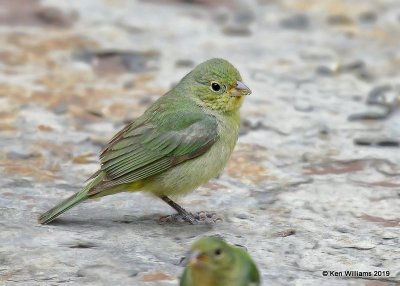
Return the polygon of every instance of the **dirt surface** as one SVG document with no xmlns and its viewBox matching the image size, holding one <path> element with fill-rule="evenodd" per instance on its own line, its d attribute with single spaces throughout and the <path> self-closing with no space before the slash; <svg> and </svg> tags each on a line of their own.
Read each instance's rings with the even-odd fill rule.
<svg viewBox="0 0 400 286">
<path fill-rule="evenodd" d="M 400 106 L 400 2 L 395 0 L 380 1 L 344 0 L 173 1 L 105 0 L 37 1 L 0 1 L 0 285 L 176 285 L 183 270 L 181 261 L 192 242 L 200 236 L 218 234 L 231 242 L 245 246 L 260 268 L 264 285 L 397 285 L 400 281 L 400 116 L 397 110 Z M 191 211 L 216 211 L 225 220 L 212 226 L 195 226 L 184 224 L 158 224 L 158 217 L 174 212 L 167 204 L 144 194 L 120 194 L 82 204 L 64 215 L 52 225 L 42 226 L 35 221 L 38 215 L 83 186 L 84 182 L 98 167 L 97 157 L 100 149 L 125 123 L 137 117 L 155 100 L 167 91 L 198 63 L 213 57 L 226 58 L 239 68 L 245 83 L 254 91 L 242 108 L 243 125 L 238 144 L 228 166 L 219 177 L 177 201 Z M 364 275 L 345 276 L 345 270 L 372 273 Z"/>
</svg>

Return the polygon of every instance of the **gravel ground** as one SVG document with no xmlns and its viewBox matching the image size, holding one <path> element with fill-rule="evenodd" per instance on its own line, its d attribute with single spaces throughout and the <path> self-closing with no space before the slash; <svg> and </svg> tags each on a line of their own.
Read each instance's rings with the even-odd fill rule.
<svg viewBox="0 0 400 286">
<path fill-rule="evenodd" d="M 400 105 L 400 2 L 395 0 L 363 1 L 326 0 L 190 1 L 90 0 L 48 1 L 14 0 L 0 3 L 0 285 L 176 285 L 183 268 L 181 261 L 190 244 L 200 236 L 218 234 L 230 242 L 245 245 L 259 267 L 264 285 L 358 285 L 378 286 L 400 284 L 400 129 L 398 109 Z M 217 211 L 225 220 L 212 226 L 195 226 L 184 224 L 158 224 L 159 216 L 174 213 L 167 204 L 143 194 L 119 194 L 83 204 L 65 214 L 54 225 L 40 226 L 35 220 L 39 214 L 79 189 L 98 166 L 97 156 L 102 146 L 127 122 L 139 116 L 153 101 L 164 93 L 198 63 L 213 57 L 226 58 L 239 68 L 245 83 L 254 91 L 242 108 L 243 125 L 238 144 L 228 166 L 219 177 L 178 201 L 191 211 L 208 210 Z M 347 276 L 344 271 L 367 272 Z"/>
</svg>

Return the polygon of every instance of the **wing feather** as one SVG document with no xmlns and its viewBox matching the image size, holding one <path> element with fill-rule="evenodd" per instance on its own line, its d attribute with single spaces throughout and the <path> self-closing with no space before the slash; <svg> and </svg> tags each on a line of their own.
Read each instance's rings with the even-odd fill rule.
<svg viewBox="0 0 400 286">
<path fill-rule="evenodd" d="M 159 117 L 155 116 L 148 120 L 143 120 L 139 119 L 140 124 L 131 123 L 117 134 L 106 147 L 100 155 L 101 165 L 101 169 L 106 175 L 102 183 L 101 183 L 94 188 L 93 192 L 96 193 L 114 186 L 144 179 L 164 171 L 178 164 L 204 154 L 215 143 L 218 138 L 218 124 L 215 117 L 201 112 L 176 111 L 174 112 L 164 113 Z"/>
</svg>

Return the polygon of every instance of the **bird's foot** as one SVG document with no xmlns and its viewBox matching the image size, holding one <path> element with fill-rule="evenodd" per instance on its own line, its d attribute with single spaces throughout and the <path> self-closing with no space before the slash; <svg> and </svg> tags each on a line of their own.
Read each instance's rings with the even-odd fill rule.
<svg viewBox="0 0 400 286">
<path fill-rule="evenodd" d="M 159 220 L 160 223 L 174 223 L 178 222 L 180 223 L 184 222 L 188 222 L 193 225 L 208 225 L 216 223 L 223 220 L 223 219 L 216 214 L 217 213 L 201 211 L 200 212 L 194 213 L 188 213 L 176 214 L 165 216 L 160 217 Z"/>
</svg>

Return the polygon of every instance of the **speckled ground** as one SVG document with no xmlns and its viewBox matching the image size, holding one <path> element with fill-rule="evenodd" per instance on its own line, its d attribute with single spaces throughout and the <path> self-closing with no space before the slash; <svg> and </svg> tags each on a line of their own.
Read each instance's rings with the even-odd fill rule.
<svg viewBox="0 0 400 286">
<path fill-rule="evenodd" d="M 230 242 L 245 245 L 260 268 L 264 285 L 355 285 L 381 286 L 400 284 L 400 129 L 398 108 L 400 104 L 400 2 L 395 0 L 370 1 L 342 0 L 175 1 L 81 0 L 59 1 L 12 0 L 0 3 L 0 285 L 176 285 L 183 268 L 180 261 L 191 243 L 201 235 L 220 234 Z M 123 124 L 139 116 L 153 101 L 165 92 L 195 65 L 211 57 L 223 57 L 234 63 L 253 92 L 243 107 L 243 129 L 236 149 L 223 175 L 178 201 L 191 211 L 206 210 L 218 211 L 225 221 L 212 226 L 195 226 L 184 224 L 157 224 L 159 216 L 174 213 L 167 205 L 143 194 L 121 194 L 86 203 L 68 212 L 53 225 L 39 226 L 35 220 L 39 214 L 79 189 L 97 167 L 97 155 L 100 149 Z M 342 271 L 347 270 L 371 272 L 371 277 L 351 277 L 323 276 L 323 271 Z M 374 271 L 390 271 L 390 276 L 374 276 Z"/>
</svg>

